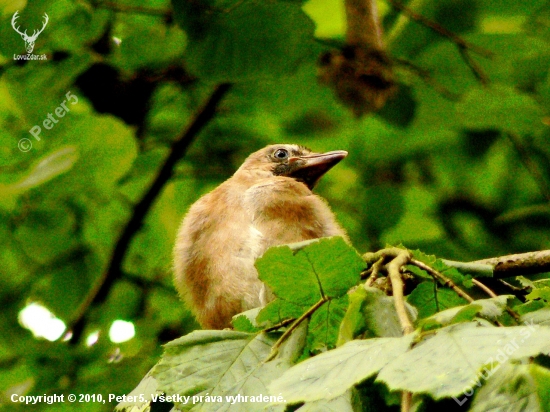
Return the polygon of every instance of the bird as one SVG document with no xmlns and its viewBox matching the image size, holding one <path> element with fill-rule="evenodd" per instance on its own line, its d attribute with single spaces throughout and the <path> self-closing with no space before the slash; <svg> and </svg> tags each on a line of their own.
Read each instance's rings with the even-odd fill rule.
<svg viewBox="0 0 550 412">
<path fill-rule="evenodd" d="M 269 247 L 325 237 L 341 236 L 349 243 L 346 232 L 337 221 L 327 202 L 312 191 L 319 179 L 330 169 L 348 155 L 344 150 L 315 153 L 306 147 L 294 144 L 275 144 L 266 147 L 249 155 L 233 176 L 195 202 L 187 212 L 178 231 L 174 248 L 174 284 L 180 296 L 194 314 L 203 329 L 219 329 L 230 328 L 232 316 L 247 310 L 263 306 L 274 298 L 259 279 L 254 263 Z"/>
</svg>

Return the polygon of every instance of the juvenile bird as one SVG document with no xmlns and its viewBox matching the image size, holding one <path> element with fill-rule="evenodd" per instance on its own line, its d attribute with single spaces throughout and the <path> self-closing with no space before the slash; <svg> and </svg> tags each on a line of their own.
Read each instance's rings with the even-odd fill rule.
<svg viewBox="0 0 550 412">
<path fill-rule="evenodd" d="M 314 153 L 304 147 L 292 144 L 279 144 L 268 146 L 250 155 L 232 177 L 193 204 L 184 219 L 178 233 L 174 250 L 175 268 L 175 284 L 179 293 L 193 311 L 203 328 L 218 329 L 229 327 L 232 316 L 246 310 L 264 305 L 269 298 L 264 285 L 259 279 L 254 264 L 256 259 L 272 246 L 337 235 L 347 237 L 324 200 L 311 191 L 323 174 L 348 155 L 346 151 L 333 151 L 325 153 Z"/>
</svg>

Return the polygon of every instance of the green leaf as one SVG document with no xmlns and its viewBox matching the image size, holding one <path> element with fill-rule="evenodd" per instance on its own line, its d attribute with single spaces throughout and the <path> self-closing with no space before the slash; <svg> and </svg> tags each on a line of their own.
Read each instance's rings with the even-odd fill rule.
<svg viewBox="0 0 550 412">
<path fill-rule="evenodd" d="M 314 25 L 310 18 L 305 14 L 298 3 L 282 1 L 262 2 L 228 2 L 211 6 L 204 4 L 196 5 L 184 0 L 174 0 L 175 19 L 190 37 L 186 55 L 186 62 L 191 72 L 203 79 L 218 82 L 232 82 L 283 75 L 295 71 L 298 65 L 309 55 L 313 41 Z"/>
<path fill-rule="evenodd" d="M 543 288 L 534 289 L 530 294 L 526 295 L 526 299 L 531 300 L 540 299 L 546 302 L 546 303 L 550 303 L 550 287 L 541 287 Z"/>
<path fill-rule="evenodd" d="M 463 305 L 467 302 L 453 291 L 445 288 L 436 288 L 434 291 L 434 284 L 430 282 L 424 282 L 419 284 L 407 298 L 407 302 L 418 309 L 418 316 L 420 319 L 428 317 L 440 311 L 457 306 Z"/>
<path fill-rule="evenodd" d="M 339 329 L 348 304 L 347 291 L 360 281 L 360 274 L 366 264 L 355 250 L 340 237 L 330 237 L 270 248 L 256 263 L 260 279 L 266 283 L 277 298 L 266 306 L 259 314 L 257 320 L 261 324 L 266 321 L 275 324 L 285 319 L 297 318 L 324 297 L 330 299 L 314 312 L 310 319 L 308 339 L 308 349 L 315 351 L 335 346 Z"/>
<path fill-rule="evenodd" d="M 412 350 L 395 357 L 379 374 L 377 380 L 385 382 L 393 390 L 404 390 L 427 393 L 436 399 L 460 395 L 465 387 L 474 386 L 481 375 L 481 369 L 485 365 L 485 371 L 496 363 L 502 363 L 508 360 L 519 359 L 548 352 L 550 348 L 550 328 L 536 325 L 498 328 L 489 326 L 484 328 L 477 322 L 449 326 L 437 331 L 434 336 L 415 346 Z M 417 371 L 423 371 L 420 376 Z"/>
<path fill-rule="evenodd" d="M 20 246 L 32 260 L 44 264 L 51 262 L 75 248 L 78 243 L 78 238 L 76 235 L 78 225 L 74 211 L 66 205 L 58 202 L 48 202 L 39 205 L 28 213 L 15 230 L 14 235 Z M 78 274 L 76 273 L 71 278 L 78 278 Z M 56 272 L 57 270 L 51 270 L 49 272 Z"/>
<path fill-rule="evenodd" d="M 467 305 L 455 307 L 439 312 L 423 320 L 423 324 L 427 322 L 431 324 L 447 325 L 455 323 L 470 321 L 479 316 L 492 320 L 493 320 L 502 315 L 506 307 L 508 299 L 514 297 L 510 295 L 503 295 L 495 298 L 475 300 Z"/>
<path fill-rule="evenodd" d="M 367 225 L 373 229 L 377 235 L 394 226 L 398 223 L 405 211 L 405 202 L 403 192 L 394 185 L 378 185 L 367 188 L 365 195 L 365 199 L 362 206 L 368 212 L 365 217 Z"/>
<path fill-rule="evenodd" d="M 535 382 L 539 399 L 542 406 L 542 412 L 550 412 L 550 370 L 533 363 L 529 364 L 530 371 L 529 371 Z"/>
<path fill-rule="evenodd" d="M 425 271 L 414 265 L 406 265 L 406 269 L 410 272 L 422 278 L 427 279 L 432 279 L 434 278 Z"/>
<path fill-rule="evenodd" d="M 342 395 L 330 400 L 325 400 L 325 399 L 312 402 L 308 402 L 298 409 L 297 408 L 297 412 L 353 412 L 361 409 L 355 409 L 353 404 L 353 400 L 352 396 L 351 391 L 348 391 Z"/>
<path fill-rule="evenodd" d="M 530 312 L 536 311 L 540 309 L 545 307 L 545 306 L 544 302 L 537 300 L 536 301 L 532 301 L 521 304 L 514 307 L 513 310 L 517 312 L 520 315 L 524 315 Z"/>
<path fill-rule="evenodd" d="M 300 317 L 306 309 L 305 307 L 284 301 L 280 299 L 276 299 L 263 308 L 257 316 L 256 321 L 262 326 L 271 326 L 281 322 L 284 320 Z"/>
<path fill-rule="evenodd" d="M 280 378 L 273 381 L 269 389 L 271 394 L 277 394 L 281 393 L 288 403 L 305 402 L 323 399 L 333 399 L 344 394 L 348 389 L 373 375 L 398 355 L 407 351 L 412 341 L 412 335 L 400 338 L 380 338 L 365 340 L 355 340 L 333 350 L 323 353 L 294 366 L 283 374 Z"/>
<path fill-rule="evenodd" d="M 78 149 L 74 146 L 65 146 L 41 158 L 18 182 L 8 185 L 0 183 L 0 190 L 3 194 L 0 200 L 0 207 L 10 210 L 14 208 L 16 204 L 17 197 L 31 189 L 41 185 L 70 170 L 79 158 Z"/>
<path fill-rule="evenodd" d="M 550 307 L 546 306 L 538 310 L 527 313 L 521 317 L 521 321 L 528 324 L 533 324 L 550 326 Z"/>
<path fill-rule="evenodd" d="M 308 342 L 308 350 L 317 351 L 335 347 L 338 336 L 338 332 L 348 306 L 348 298 L 346 295 L 341 298 L 328 301 L 312 315 L 309 325 Z"/>
<path fill-rule="evenodd" d="M 259 278 L 267 284 L 274 295 L 300 307 L 312 306 L 324 296 L 331 298 L 338 298 L 344 296 L 350 288 L 360 281 L 360 272 L 364 269 L 365 264 L 359 254 L 340 237 L 331 237 L 312 241 L 304 247 L 295 251 L 287 245 L 270 248 L 255 262 L 259 273 Z"/>
<path fill-rule="evenodd" d="M 231 403 L 229 396 L 253 396 L 264 395 L 268 393 L 266 386 L 275 378 L 280 376 L 290 365 L 289 361 L 279 358 L 267 363 L 263 362 L 269 354 L 278 334 L 252 334 L 230 331 L 195 331 L 165 345 L 165 352 L 161 360 L 153 369 L 152 375 L 158 382 L 158 389 L 168 395 L 195 396 L 204 398 L 195 402 L 177 403 L 176 407 L 182 410 L 216 411 L 223 406 L 227 411 L 242 410 L 242 404 L 238 402 Z M 204 397 L 209 396 L 209 401 Z"/>
<path fill-rule="evenodd" d="M 475 88 L 468 93 L 462 102 L 457 105 L 457 110 L 462 119 L 464 126 L 474 130 L 484 130 L 491 129 L 508 131 L 522 135 L 539 131 L 542 125 L 542 112 L 540 107 L 534 99 L 528 95 L 521 93 L 509 86 L 495 85 L 489 88 L 483 87 Z"/>
<path fill-rule="evenodd" d="M 494 410 L 504 410 L 508 412 L 513 412 L 530 411 L 535 412 L 542 411 L 541 402 L 537 395 L 535 382 L 531 373 L 532 367 L 537 365 L 519 365 L 507 362 L 490 371 L 490 377 L 477 393 L 469 410 L 472 412 L 482 412 Z M 459 403 L 463 398 L 459 396 Z"/>
<path fill-rule="evenodd" d="M 115 412 L 145 412 L 149 410 L 154 395 L 161 395 L 162 391 L 158 391 L 158 382 L 152 375 L 150 370 L 145 376 L 139 384 L 127 395 L 128 399 L 132 399 L 132 401 L 124 401 L 119 403 L 115 408 Z"/>
<path fill-rule="evenodd" d="M 349 294 L 350 303 L 340 327 L 338 346 L 343 344 L 358 337 L 398 337 L 402 336 L 402 328 L 396 312 L 393 297 L 386 296 L 385 293 L 378 289 L 369 287 L 358 287 L 353 293 Z M 410 305 L 406 303 L 410 318 L 414 322 L 417 316 L 416 309 Z"/>
<path fill-rule="evenodd" d="M 232 321 L 233 328 L 237 331 L 252 333 L 258 332 L 259 328 L 255 327 L 254 324 L 255 318 L 259 312 L 259 308 L 255 308 L 234 317 Z"/>
<path fill-rule="evenodd" d="M 418 250 L 411 250 L 411 252 L 414 258 L 428 265 L 429 266 L 433 266 L 437 260 L 437 257 L 434 255 L 429 255 L 417 249 Z"/>
<path fill-rule="evenodd" d="M 79 137 L 79 151 L 82 159 L 71 172 L 72 184 L 76 186 L 89 186 L 94 184 L 103 189 L 111 188 L 123 176 L 129 171 L 137 155 L 137 146 L 132 129 L 113 116 L 96 116 L 84 115 L 71 123 L 70 128 L 64 124 L 60 126 L 66 127 L 63 134 L 63 139 L 68 141 L 73 140 L 75 135 Z"/>
</svg>

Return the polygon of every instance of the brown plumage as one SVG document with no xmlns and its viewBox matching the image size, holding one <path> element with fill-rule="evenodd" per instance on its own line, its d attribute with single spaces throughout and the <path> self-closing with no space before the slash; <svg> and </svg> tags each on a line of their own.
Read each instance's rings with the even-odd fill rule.
<svg viewBox="0 0 550 412">
<path fill-rule="evenodd" d="M 191 308 L 204 328 L 217 329 L 229 327 L 232 316 L 245 310 L 264 305 L 268 299 L 265 287 L 259 278 L 253 262 L 271 246 L 336 235 L 347 237 L 325 201 L 310 191 L 321 176 L 348 154 L 344 150 L 319 154 L 297 145 L 278 144 L 269 146 L 250 155 L 232 177 L 193 204 L 183 221 L 178 234 L 174 250 L 175 260 L 175 285 L 180 294 Z"/>
</svg>

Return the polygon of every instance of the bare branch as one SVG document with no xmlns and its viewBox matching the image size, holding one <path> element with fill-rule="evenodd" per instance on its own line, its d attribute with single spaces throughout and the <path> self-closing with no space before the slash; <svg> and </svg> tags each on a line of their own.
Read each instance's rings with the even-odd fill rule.
<svg viewBox="0 0 550 412">
<path fill-rule="evenodd" d="M 392 286 L 395 307 L 404 335 L 414 332 L 414 327 L 408 316 L 404 301 L 404 286 L 401 274 L 401 267 L 411 262 L 412 256 L 408 250 L 401 250 L 400 252 L 387 266 Z"/>
<path fill-rule="evenodd" d="M 376 0 L 345 0 L 345 5 L 347 25 L 346 36 L 346 43 L 350 45 L 360 45 L 369 48 L 379 50 L 385 50 L 383 38 L 383 32 L 380 21 L 377 8 Z"/>
<path fill-rule="evenodd" d="M 546 272 L 550 271 L 550 250 L 545 250 L 541 251 L 537 251 L 491 258 L 470 262 L 458 262 L 447 260 L 442 260 L 446 265 L 454 267 L 465 273 L 476 275 L 493 277 L 498 279 L 523 275 L 523 276 Z"/>
</svg>

